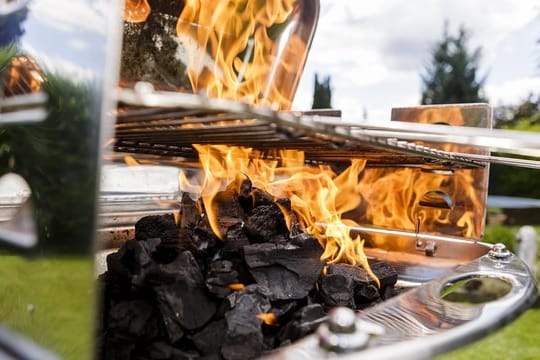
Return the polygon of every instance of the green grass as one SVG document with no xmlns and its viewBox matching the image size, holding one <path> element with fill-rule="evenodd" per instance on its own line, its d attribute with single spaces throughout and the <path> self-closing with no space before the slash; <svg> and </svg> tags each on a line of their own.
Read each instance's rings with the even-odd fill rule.
<svg viewBox="0 0 540 360">
<path fill-rule="evenodd" d="M 90 258 L 73 258 L 69 257 L 29 260 L 16 256 L 0 255 L 0 323 L 18 332 L 31 339 L 38 344 L 59 354 L 65 359 L 90 359 L 92 354 L 91 347 L 93 333 L 94 283 Z"/>
<path fill-rule="evenodd" d="M 502 329 L 468 346 L 444 355 L 437 357 L 437 360 L 481 360 L 485 359 L 494 360 L 535 360 L 540 359 L 540 301 L 537 300 L 536 304 L 522 315 L 516 320 Z"/>
</svg>

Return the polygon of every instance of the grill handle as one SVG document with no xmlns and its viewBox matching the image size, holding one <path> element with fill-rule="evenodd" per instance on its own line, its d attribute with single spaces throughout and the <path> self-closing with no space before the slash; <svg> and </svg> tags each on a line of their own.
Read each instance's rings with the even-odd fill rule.
<svg viewBox="0 0 540 360">
<path fill-rule="evenodd" d="M 516 256 L 505 249 L 503 245 L 495 245 L 489 253 L 468 264 L 457 267 L 454 271 L 384 302 L 357 315 L 356 320 L 359 329 L 366 332 L 368 339 L 360 348 L 351 346 L 350 352 L 346 349 L 338 349 L 343 359 L 356 359 L 360 355 L 366 358 L 391 359 L 428 359 L 476 340 L 500 328 L 520 315 L 536 300 L 537 288 L 533 277 L 528 267 Z M 480 279 L 488 279 L 506 286 L 505 294 L 499 293 L 495 300 L 476 303 L 462 303 L 448 295 L 470 280 L 476 281 Z M 317 335 L 312 335 L 271 355 L 270 359 L 302 359 L 325 358 L 330 355 L 320 344 L 328 344 Z M 330 334 L 337 343 L 336 334 Z M 340 344 L 351 344 L 347 340 Z M 473 282 L 471 290 L 475 290 Z"/>
</svg>

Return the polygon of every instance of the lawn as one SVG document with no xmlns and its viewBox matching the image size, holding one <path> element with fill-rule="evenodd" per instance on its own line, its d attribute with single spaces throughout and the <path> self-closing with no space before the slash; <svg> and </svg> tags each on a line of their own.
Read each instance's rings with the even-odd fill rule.
<svg viewBox="0 0 540 360">
<path fill-rule="evenodd" d="M 505 360 L 509 359 L 516 360 L 532 360 L 540 359 L 540 297 L 533 306 L 515 321 L 505 327 L 481 340 L 463 348 L 447 354 L 437 357 L 437 360 Z M 513 236 L 519 227 L 489 226 L 486 230 L 486 240 L 493 242 L 503 242 L 512 247 Z M 540 278 L 540 270 L 536 276 L 538 284 Z M 537 234 L 540 234 L 540 227 L 536 227 Z M 540 269 L 540 262 L 539 260 L 536 267 Z"/>
<path fill-rule="evenodd" d="M 92 354 L 91 347 L 92 339 L 94 298 L 92 266 L 90 258 L 77 258 L 67 257 L 27 260 L 17 256 L 5 255 L 0 255 L 0 323 L 23 334 L 42 346 L 56 352 L 66 359 L 90 359 Z"/>
</svg>

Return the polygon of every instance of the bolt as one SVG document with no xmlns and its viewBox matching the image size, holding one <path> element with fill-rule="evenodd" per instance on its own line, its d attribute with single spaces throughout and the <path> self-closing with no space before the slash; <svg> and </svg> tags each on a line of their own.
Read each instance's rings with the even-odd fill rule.
<svg viewBox="0 0 540 360">
<path fill-rule="evenodd" d="M 489 258 L 500 260 L 501 259 L 505 259 L 511 256 L 511 252 L 507 249 L 505 245 L 501 243 L 496 243 L 498 244 L 493 245 L 491 249 L 488 253 Z"/>
<path fill-rule="evenodd" d="M 349 334 L 354 332 L 355 328 L 356 316 L 354 311 L 348 308 L 344 307 L 338 307 L 329 313 L 328 321 L 329 329 L 334 333 L 345 333 Z"/>
<path fill-rule="evenodd" d="M 327 322 L 322 324 L 317 331 L 320 346 L 325 350 L 338 353 L 360 350 L 368 346 L 369 340 L 374 336 L 384 334 L 384 329 L 378 325 L 357 319 L 356 314 L 353 310 L 343 307 L 336 307 L 330 313 Z"/>
</svg>

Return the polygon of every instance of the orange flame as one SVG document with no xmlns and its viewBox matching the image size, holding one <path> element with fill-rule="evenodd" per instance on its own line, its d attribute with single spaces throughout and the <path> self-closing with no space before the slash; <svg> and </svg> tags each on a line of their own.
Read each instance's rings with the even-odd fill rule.
<svg viewBox="0 0 540 360">
<path fill-rule="evenodd" d="M 176 27 L 179 46 L 178 55 L 187 68 L 187 74 L 194 92 L 204 91 L 210 96 L 244 101 L 253 104 L 262 104 L 279 109 L 289 109 L 307 56 L 307 40 L 301 37 L 306 35 L 293 31 L 297 21 L 295 17 L 300 6 L 296 0 L 279 0 L 257 1 L 233 0 L 228 1 L 206 0 L 186 0 L 179 16 Z M 125 0 L 124 20 L 130 22 L 145 22 L 152 10 L 147 0 Z"/>
<path fill-rule="evenodd" d="M 212 230 L 219 238 L 224 239 L 224 235 L 219 225 L 219 216 L 216 212 L 215 195 L 231 183 L 238 187 L 245 177 L 249 178 L 254 186 L 268 192 L 277 197 L 285 197 L 290 199 L 293 210 L 305 226 L 307 231 L 317 238 L 324 249 L 321 260 L 330 263 L 342 262 L 361 265 L 375 281 L 379 281 L 371 271 L 363 249 L 364 242 L 359 238 L 352 239 L 347 226 L 341 221 L 341 217 L 345 212 L 357 208 L 362 199 L 358 190 L 358 179 L 365 166 L 365 160 L 353 160 L 351 166 L 338 176 L 328 166 L 308 167 L 304 166 L 304 152 L 288 150 L 279 152 L 280 164 L 277 160 L 263 161 L 257 152 L 245 148 L 216 145 L 194 145 L 198 151 L 204 175 L 201 185 L 190 184 L 184 174 L 180 174 L 180 182 L 183 189 L 189 189 L 201 195 Z M 288 219 L 288 214 L 284 210 L 284 216 Z"/>
<path fill-rule="evenodd" d="M 255 316 L 260 320 L 262 320 L 265 324 L 275 326 L 279 325 L 278 324 L 278 322 L 276 316 L 272 313 L 260 313 Z"/>
<path fill-rule="evenodd" d="M 133 156 L 129 155 L 125 155 L 124 157 L 124 161 L 126 165 L 131 166 L 138 166 L 139 164 L 139 163 Z"/>
<path fill-rule="evenodd" d="M 305 59 L 306 45 L 297 35 L 292 34 L 288 51 L 295 54 L 282 54 L 280 63 L 276 62 L 278 44 L 271 38 L 271 27 L 278 24 L 285 24 L 292 11 L 296 0 L 247 1 L 243 0 L 222 1 L 208 0 L 200 1 L 187 1 L 177 24 L 177 34 L 186 51 L 188 74 L 195 93 L 204 88 L 208 95 L 221 98 L 240 99 L 250 103 L 262 103 L 284 108 L 290 107 L 292 96 L 290 87 L 283 81 L 271 81 L 280 66 L 284 71 L 291 67 L 293 72 L 297 69 L 289 63 L 295 64 Z"/>
<path fill-rule="evenodd" d="M 4 96 L 10 96 L 33 93 L 41 90 L 43 86 L 44 80 L 41 69 L 31 57 L 22 55 L 13 57 L 10 62 L 6 78 L 6 85 L 4 91 Z"/>
<path fill-rule="evenodd" d="M 146 20 L 150 13 L 151 9 L 149 4 L 147 0 L 125 0 L 124 13 L 124 20 L 134 23 L 138 23 L 146 21 Z"/>
<path fill-rule="evenodd" d="M 244 289 L 245 288 L 244 284 L 240 283 L 233 283 L 228 285 L 228 288 L 234 291 L 240 291 Z"/>
</svg>

